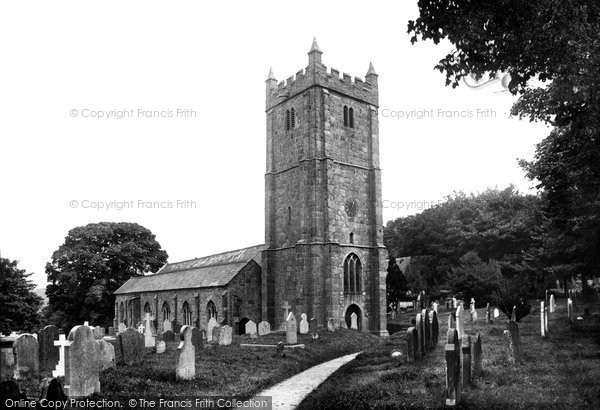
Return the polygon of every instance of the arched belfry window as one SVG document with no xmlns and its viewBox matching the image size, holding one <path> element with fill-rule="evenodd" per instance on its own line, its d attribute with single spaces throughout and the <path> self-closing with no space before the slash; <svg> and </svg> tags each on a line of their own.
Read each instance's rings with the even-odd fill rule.
<svg viewBox="0 0 600 410">
<path fill-rule="evenodd" d="M 192 325 L 192 312 L 189 305 L 187 301 L 183 303 L 182 307 L 183 315 L 183 319 L 184 325 Z"/>
<path fill-rule="evenodd" d="M 348 115 L 349 115 L 348 111 L 348 107 L 346 106 L 344 106 L 343 109 L 343 124 L 344 126 L 348 126 L 349 122 Z"/>
<path fill-rule="evenodd" d="M 210 300 L 207 304 L 207 309 L 206 307 L 207 315 L 207 320 L 209 320 L 212 318 L 217 318 L 217 310 L 216 306 L 212 300 Z"/>
<path fill-rule="evenodd" d="M 152 316 L 152 312 L 151 307 L 149 302 L 146 302 L 144 306 L 144 314 L 149 313 L 151 317 Z M 144 317 L 145 319 L 145 314 Z"/>
<path fill-rule="evenodd" d="M 295 127 L 295 111 L 292 107 L 291 112 L 291 127 L 289 128 L 294 129 Z"/>
<path fill-rule="evenodd" d="M 350 244 L 354 244 L 354 234 L 352 231 L 349 236 L 349 242 Z"/>
<path fill-rule="evenodd" d="M 349 108 L 348 111 L 348 125 L 350 128 L 354 128 L 354 112 L 353 108 Z"/>
<path fill-rule="evenodd" d="M 360 260 L 356 254 L 352 253 L 345 258 L 344 264 L 344 293 L 349 294 L 362 292 L 362 268 Z"/>
<path fill-rule="evenodd" d="M 289 131 L 290 130 L 291 122 L 291 115 L 290 110 L 286 110 L 285 119 L 285 131 Z"/>
</svg>

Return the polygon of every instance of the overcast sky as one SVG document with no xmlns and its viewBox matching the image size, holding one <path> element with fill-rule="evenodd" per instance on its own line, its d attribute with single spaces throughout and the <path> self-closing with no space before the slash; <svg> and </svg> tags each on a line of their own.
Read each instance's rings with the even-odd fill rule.
<svg viewBox="0 0 600 410">
<path fill-rule="evenodd" d="M 456 190 L 472 192 L 514 184 L 524 193 L 532 186 L 517 165 L 517 158 L 532 159 L 535 144 L 548 134 L 547 127 L 508 117 L 514 98 L 497 82 L 478 89 L 444 87 L 445 76 L 432 68 L 451 48 L 450 44 L 419 43 L 411 46 L 406 30 L 407 20 L 418 17 L 417 1 L 364 2 L 344 1 L 264 2 L 258 1 L 200 2 L 108 1 L 98 2 L 3 2 L 0 6 L 0 174 L 2 178 L 0 209 L 0 250 L 2 257 L 19 260 L 37 284 L 45 284 L 44 267 L 72 227 L 103 221 L 134 221 L 150 229 L 169 255 L 171 262 L 264 243 L 265 82 L 270 66 L 278 80 L 284 80 L 306 66 L 312 38 L 316 35 L 325 65 L 364 79 L 370 60 L 379 75 L 380 103 L 380 143 L 385 221 L 421 211 Z M 141 111 L 157 110 L 173 117 L 145 117 Z M 170 208 L 143 207 L 141 202 L 161 201 Z M 120 204 L 128 209 L 95 209 L 102 203 Z M 98 119 L 101 112 L 114 117 Z M 129 118 L 114 118 L 127 111 Z"/>
</svg>

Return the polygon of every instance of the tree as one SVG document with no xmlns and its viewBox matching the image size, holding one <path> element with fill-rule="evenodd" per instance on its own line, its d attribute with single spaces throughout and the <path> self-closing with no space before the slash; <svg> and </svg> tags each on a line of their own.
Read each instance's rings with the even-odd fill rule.
<svg viewBox="0 0 600 410">
<path fill-rule="evenodd" d="M 387 300 L 388 304 L 392 303 L 395 307 L 398 302 L 405 294 L 408 289 L 406 279 L 403 274 L 394 257 L 390 257 L 388 264 L 386 282 L 387 296 Z"/>
<path fill-rule="evenodd" d="M 456 47 L 434 67 L 446 73 L 446 84 L 456 87 L 464 76 L 472 75 L 478 78 L 488 73 L 493 78 L 499 70 L 510 74 L 509 91 L 520 97 L 511 110 L 512 115 L 545 122 L 555 127 L 549 136 L 537 146 L 534 162 L 520 161 L 527 175 L 544 193 L 545 232 L 542 245 L 528 260 L 535 262 L 536 253 L 541 259 L 546 277 L 563 278 L 581 273 L 585 288 L 587 278 L 600 270 L 600 142 L 600 24 L 600 2 L 584 0 L 528 0 L 484 0 L 476 2 L 464 0 L 419 0 L 420 17 L 415 21 L 408 21 L 408 32 L 413 34 L 411 41 L 432 40 L 437 44 L 446 38 Z"/>
<path fill-rule="evenodd" d="M 0 313 L 0 332 L 6 334 L 12 331 L 22 331 L 31 332 L 37 329 L 40 323 L 40 319 L 39 310 L 43 302 L 42 298 L 32 292 L 35 287 L 34 283 L 27 279 L 32 274 L 26 274 L 25 271 L 17 268 L 18 261 L 11 261 L 5 258 L 0 258 Z"/>
<path fill-rule="evenodd" d="M 500 266 L 496 261 L 491 260 L 487 263 L 483 262 L 476 253 L 471 251 L 465 254 L 460 260 L 460 266 L 452 269 L 452 273 L 450 277 L 450 284 L 456 295 L 460 295 L 462 299 L 468 301 L 473 297 L 479 306 L 493 302 L 494 292 L 497 292 L 499 283 L 501 279 Z"/>
<path fill-rule="evenodd" d="M 49 299 L 49 304 L 45 313 L 50 322 L 66 330 L 77 324 L 87 321 L 103 326 L 110 325 L 114 315 L 114 292 L 131 277 L 144 275 L 149 272 L 155 272 L 167 262 L 167 254 L 156 240 L 151 231 L 135 223 L 124 223 L 102 222 L 74 228 L 68 234 L 63 245 L 53 254 L 51 262 L 46 265 L 46 272 L 50 283 L 47 287 L 46 293 Z"/>
</svg>

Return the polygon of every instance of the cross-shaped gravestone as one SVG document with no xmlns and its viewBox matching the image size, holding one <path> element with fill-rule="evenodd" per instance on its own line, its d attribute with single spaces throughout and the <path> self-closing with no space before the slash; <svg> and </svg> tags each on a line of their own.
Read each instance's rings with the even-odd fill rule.
<svg viewBox="0 0 600 410">
<path fill-rule="evenodd" d="M 145 318 L 146 324 L 144 333 L 145 343 L 145 347 L 154 347 L 155 345 L 155 339 L 152 334 L 151 326 L 151 322 L 152 318 L 150 317 L 150 313 L 146 312 Z"/>
<path fill-rule="evenodd" d="M 284 317 L 284 321 L 287 320 L 289 313 L 289 309 L 291 309 L 291 307 L 286 300 L 284 303 L 281 308 L 285 310 Z"/>
<path fill-rule="evenodd" d="M 88 321 L 84 321 L 84 326 L 89 326 L 89 322 Z"/>
<path fill-rule="evenodd" d="M 71 341 L 67 341 L 65 334 L 59 334 L 59 340 L 54 342 L 54 346 L 59 346 L 59 361 L 56 367 L 52 372 L 53 377 L 65 377 L 65 348 L 71 345 Z"/>
</svg>

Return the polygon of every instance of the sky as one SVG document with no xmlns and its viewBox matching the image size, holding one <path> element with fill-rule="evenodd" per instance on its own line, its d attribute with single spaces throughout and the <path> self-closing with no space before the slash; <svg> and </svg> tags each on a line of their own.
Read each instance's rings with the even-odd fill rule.
<svg viewBox="0 0 600 410">
<path fill-rule="evenodd" d="M 331 2 L 302 1 L 202 2 L 111 1 L 3 2 L 0 6 L 0 166 L 2 186 L 0 201 L 0 255 L 17 261 L 41 287 L 47 282 L 44 267 L 72 227 L 103 221 L 137 222 L 153 232 L 172 262 L 264 243 L 265 81 L 270 67 L 280 82 L 306 66 L 313 37 L 317 38 L 325 65 L 364 79 L 370 61 L 379 75 L 379 114 L 384 222 L 430 208 L 454 191 L 480 192 L 489 187 L 503 188 L 513 183 L 521 192 L 529 192 L 533 185 L 518 166 L 517 159 L 532 159 L 537 144 L 550 132 L 546 126 L 508 116 L 515 99 L 498 81 L 474 89 L 463 84 L 455 89 L 445 86 L 445 76 L 432 67 L 453 48 L 450 43 L 411 43 L 406 28 L 408 20 L 418 18 L 417 1 Z"/>
</svg>

